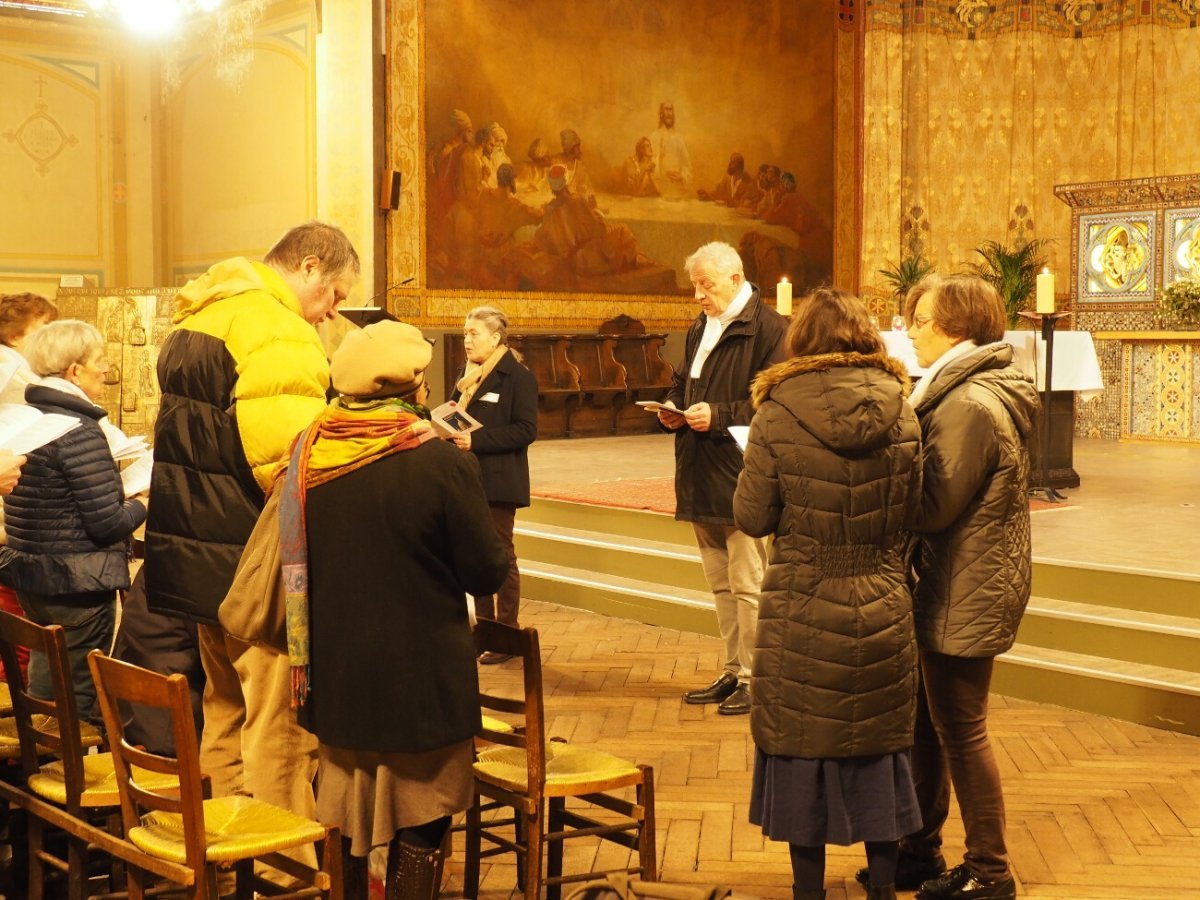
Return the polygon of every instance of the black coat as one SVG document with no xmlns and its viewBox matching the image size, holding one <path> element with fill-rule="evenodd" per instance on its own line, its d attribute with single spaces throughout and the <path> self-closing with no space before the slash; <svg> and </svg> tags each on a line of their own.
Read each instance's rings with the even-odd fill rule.
<svg viewBox="0 0 1200 900">
<path fill-rule="evenodd" d="M 921 501 L 920 429 L 914 412 L 904 399 L 908 377 L 900 363 L 882 354 L 839 353 L 793 358 L 764 372 L 755 383 L 754 395 L 760 406 L 753 423 L 733 507 L 738 527 L 751 536 L 775 535 L 761 593 L 753 667 L 751 731 L 758 747 L 773 755 L 810 758 L 862 756 L 899 751 L 912 746 L 916 701 L 916 650 L 909 576 L 913 540 L 910 531 Z"/>
<path fill-rule="evenodd" d="M 58 439 L 28 454 L 18 485 L 4 501 L 8 543 L 0 552 L 0 582 L 15 590 L 50 595 L 116 590 L 130 587 L 127 540 L 146 518 L 146 508 L 139 500 L 126 500 L 116 464 L 98 421 L 107 413 L 88 401 L 45 385 L 30 385 L 26 391 L 26 402 L 43 412 L 72 416 L 82 423 Z"/>
<path fill-rule="evenodd" d="M 464 594 L 494 594 L 506 577 L 509 560 L 488 511 L 475 459 L 449 443 L 435 440 L 388 457 L 309 490 L 306 505 L 311 601 L 311 696 L 300 712 L 299 721 L 326 745 L 354 750 L 414 753 L 442 748 L 472 737 L 480 725 L 476 655 Z"/>
<path fill-rule="evenodd" d="M 509 351 L 500 361 L 476 391 L 466 411 L 484 426 L 471 434 L 471 449 L 479 460 L 485 492 L 489 503 L 527 507 L 530 503 L 530 485 L 527 447 L 537 438 L 538 388 L 536 378 Z M 460 393 L 456 388 L 450 398 L 457 400 Z M 456 383 L 464 374 L 460 370 Z"/>
<path fill-rule="evenodd" d="M 682 410 L 700 401 L 712 405 L 712 424 L 708 432 L 696 432 L 685 426 L 675 432 L 676 485 L 676 520 L 733 526 L 732 500 L 742 466 L 742 452 L 727 429 L 731 425 L 749 425 L 754 412 L 750 399 L 750 383 L 758 372 L 786 358 L 785 340 L 787 321 L 763 302 L 756 287 L 741 314 L 728 324 L 706 361 L 698 380 L 688 377 L 707 321 L 702 312 L 687 330 L 684 359 L 673 375 L 673 387 L 666 397 Z"/>
</svg>

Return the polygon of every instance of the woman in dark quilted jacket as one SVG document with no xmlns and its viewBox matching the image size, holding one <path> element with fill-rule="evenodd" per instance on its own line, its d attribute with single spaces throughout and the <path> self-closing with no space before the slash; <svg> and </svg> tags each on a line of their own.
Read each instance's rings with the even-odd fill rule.
<svg viewBox="0 0 1200 900">
<path fill-rule="evenodd" d="M 800 303 L 786 338 L 791 358 L 761 372 L 752 387 L 755 412 L 732 509 L 737 526 L 750 536 L 775 536 L 761 594 L 753 665 L 751 727 L 756 749 L 750 817 L 770 838 L 790 843 L 795 900 L 824 899 L 825 845 L 865 842 L 869 871 L 868 898 L 893 898 L 898 839 L 918 828 L 920 818 L 908 761 L 916 704 L 916 654 L 909 572 L 913 540 L 909 528 L 920 504 L 920 437 L 916 416 L 905 400 L 909 380 L 899 362 L 888 357 L 863 303 L 840 290 L 818 289 Z"/>
<path fill-rule="evenodd" d="M 103 336 L 92 325 L 76 320 L 62 320 L 45 326 L 29 338 L 23 351 L 40 382 L 26 388 L 26 402 L 44 413 L 68 416 L 78 423 L 56 440 L 30 452 L 15 490 L 4 500 L 8 542 L 0 552 L 0 582 L 14 589 L 29 618 L 42 625 L 57 624 L 64 626 L 79 716 L 97 721 L 101 718 L 85 656 L 93 647 L 109 651 L 114 633 L 116 590 L 129 587 L 129 537 L 146 520 L 145 500 L 125 497 L 118 469 L 99 423 L 107 412 L 94 404 L 102 395 L 108 367 Z M 34 653 L 29 666 L 29 686 L 34 696 L 51 697 L 46 659 Z"/>
</svg>

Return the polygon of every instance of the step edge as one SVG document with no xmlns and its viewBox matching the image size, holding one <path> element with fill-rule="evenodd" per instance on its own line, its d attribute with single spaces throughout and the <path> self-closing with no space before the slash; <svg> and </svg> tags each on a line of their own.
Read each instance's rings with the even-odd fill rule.
<svg viewBox="0 0 1200 900">
<path fill-rule="evenodd" d="M 1059 659 L 1042 658 L 1038 653 L 1030 654 L 1028 645 L 1015 645 L 1013 649 L 997 657 L 997 662 L 1070 674 L 1106 681 L 1168 691 L 1200 698 L 1200 684 L 1189 684 L 1169 680 L 1161 675 L 1146 674 L 1142 675 L 1115 672 L 1082 661 L 1107 661 L 1107 657 L 1097 657 L 1065 651 L 1052 651 Z M 1136 663 L 1121 662 L 1124 666 L 1134 666 L 1153 672 L 1189 675 L 1194 681 L 1195 673 Z"/>
<path fill-rule="evenodd" d="M 1047 598 L 1032 597 L 1026 609 L 1026 615 L 1031 613 L 1039 617 L 1114 628 L 1170 635 L 1179 637 L 1200 639 L 1200 620 L 1162 613 L 1146 612 L 1142 614 L 1154 618 L 1149 620 L 1133 618 L 1122 615 L 1112 615 L 1113 611 L 1124 612 L 1138 612 L 1125 607 L 1105 607 L 1101 605 Z M 1044 605 L 1048 599 L 1054 603 L 1087 608 L 1073 609 L 1060 609 Z"/>
<path fill-rule="evenodd" d="M 544 563 L 528 563 L 521 561 L 521 576 L 538 577 L 572 584 L 580 587 L 605 589 L 615 593 L 697 609 L 713 610 L 713 602 L 710 594 L 685 588 L 678 588 L 669 594 L 656 589 L 661 586 L 656 583 L 613 576 L 598 577 L 587 570 Z"/>
<path fill-rule="evenodd" d="M 700 555 L 698 549 L 677 543 L 655 541 L 650 539 L 620 536 L 618 541 L 606 536 L 611 533 L 569 528 L 564 526 L 549 526 L 544 523 L 518 523 L 514 528 L 515 535 L 547 540 L 557 540 L 568 545 L 603 548 L 643 555 L 665 555 L 682 561 L 700 562 Z"/>
</svg>

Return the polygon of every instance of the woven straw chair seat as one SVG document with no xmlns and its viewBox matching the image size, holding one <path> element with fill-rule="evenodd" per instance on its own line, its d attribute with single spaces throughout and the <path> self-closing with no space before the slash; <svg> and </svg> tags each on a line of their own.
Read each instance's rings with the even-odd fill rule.
<svg viewBox="0 0 1200 900">
<path fill-rule="evenodd" d="M 482 716 L 482 727 L 488 730 L 500 733 L 511 733 L 515 730 L 512 725 L 500 719 L 484 714 Z"/>
<path fill-rule="evenodd" d="M 0 759 L 20 759 L 20 747 L 16 719 L 11 717 L 0 718 Z M 86 748 L 100 745 L 104 742 L 101 735 L 95 727 L 85 722 L 80 722 L 81 745 Z M 44 714 L 32 715 L 32 723 L 35 729 L 57 733 L 57 720 Z M 52 730 L 47 726 L 53 726 Z"/>
<path fill-rule="evenodd" d="M 79 799 L 82 807 L 91 808 L 113 807 L 119 805 L 120 801 L 112 753 L 102 753 L 82 756 L 84 788 Z M 59 805 L 65 805 L 67 801 L 64 767 L 61 761 L 54 761 L 40 767 L 39 772 L 28 779 L 27 784 L 30 791 Z M 135 767 L 133 771 L 133 778 L 139 785 L 155 791 L 171 790 L 178 787 L 178 778 L 173 775 L 152 772 Z"/>
<path fill-rule="evenodd" d="M 631 762 L 601 751 L 550 740 L 546 745 L 546 786 L 548 795 L 559 789 L 588 789 L 640 777 L 639 769 Z M 474 768 L 476 776 L 488 782 L 513 791 L 522 792 L 527 788 L 528 765 L 525 749 L 505 746 L 493 746 L 479 751 Z"/>
<path fill-rule="evenodd" d="M 227 796 L 203 801 L 204 826 L 207 849 L 206 857 L 209 862 L 232 862 L 317 841 L 325 838 L 325 828 L 319 823 L 294 814 L 276 806 L 244 796 Z M 161 858 L 180 863 L 187 862 L 181 814 L 157 811 L 141 816 L 142 826 L 129 829 L 128 838 L 133 844 L 145 852 Z"/>
</svg>

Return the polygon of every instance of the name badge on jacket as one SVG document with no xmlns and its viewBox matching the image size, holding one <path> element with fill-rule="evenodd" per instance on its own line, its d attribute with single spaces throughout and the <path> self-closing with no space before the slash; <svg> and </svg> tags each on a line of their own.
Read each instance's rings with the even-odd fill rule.
<svg viewBox="0 0 1200 900">
<path fill-rule="evenodd" d="M 498 392 L 489 392 L 478 398 L 481 402 L 498 403 L 500 398 Z"/>
</svg>

